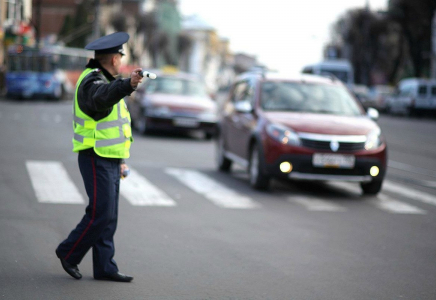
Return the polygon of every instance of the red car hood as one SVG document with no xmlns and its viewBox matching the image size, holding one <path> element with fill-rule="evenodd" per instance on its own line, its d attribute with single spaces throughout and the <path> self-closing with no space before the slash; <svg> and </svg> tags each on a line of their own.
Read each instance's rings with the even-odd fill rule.
<svg viewBox="0 0 436 300">
<path fill-rule="evenodd" d="M 171 109 L 182 110 L 196 111 L 200 112 L 202 111 L 215 109 L 216 105 L 214 101 L 209 98 L 205 97 L 198 97 L 178 95 L 166 94 L 155 94 L 147 96 L 149 103 L 154 106 L 165 106 Z"/>
<path fill-rule="evenodd" d="M 272 123 L 280 123 L 292 129 L 297 132 L 302 132 L 322 134 L 343 135 L 365 135 L 379 126 L 377 124 L 366 116 L 339 116 L 335 115 L 321 114 L 278 112 L 267 112 L 265 114 L 267 119 Z"/>
</svg>

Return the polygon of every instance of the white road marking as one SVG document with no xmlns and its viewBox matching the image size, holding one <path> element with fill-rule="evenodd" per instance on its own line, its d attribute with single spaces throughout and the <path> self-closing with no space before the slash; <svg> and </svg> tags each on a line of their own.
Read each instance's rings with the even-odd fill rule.
<svg viewBox="0 0 436 300">
<path fill-rule="evenodd" d="M 369 202 L 379 208 L 392 213 L 405 214 L 425 214 L 426 211 L 411 205 L 404 202 L 399 201 L 390 197 L 384 193 L 380 193 L 373 198 Z M 330 185 L 340 188 L 358 196 L 362 196 L 362 192 L 359 186 L 353 184 L 341 182 L 330 183 Z M 386 184 L 386 180 L 383 186 Z M 390 184 L 397 185 L 392 183 Z"/>
<path fill-rule="evenodd" d="M 26 166 L 37 198 L 39 202 L 46 203 L 78 204 L 86 203 L 73 182 L 70 178 L 62 163 L 55 161 L 26 161 Z"/>
<path fill-rule="evenodd" d="M 55 123 L 59 123 L 63 120 L 62 119 L 61 115 L 57 114 L 54 116 L 54 121 Z"/>
<path fill-rule="evenodd" d="M 410 188 L 406 186 L 399 183 L 395 183 L 391 181 L 387 180 L 385 180 L 382 188 L 384 191 L 388 191 L 411 199 L 414 200 L 420 201 L 424 203 L 434 205 L 436 206 L 436 196 Z"/>
<path fill-rule="evenodd" d="M 197 171 L 184 169 L 168 168 L 165 172 L 173 176 L 193 190 L 198 193 L 201 194 L 218 206 L 226 208 L 243 209 L 250 209 L 259 207 L 259 204 L 255 203 L 252 199 L 236 192 L 211 178 Z"/>
<path fill-rule="evenodd" d="M 316 198 L 315 197 L 299 195 L 294 195 L 296 196 L 292 196 L 288 197 L 288 201 L 297 203 L 307 208 L 308 210 L 313 211 L 317 211 L 338 212 L 342 212 L 347 210 L 346 208 L 337 204 L 327 201 Z"/>
<path fill-rule="evenodd" d="M 176 202 L 168 196 L 168 195 L 151 183 L 148 180 L 133 169 L 130 169 L 130 175 L 122 181 L 121 179 L 120 188 L 120 194 L 134 206 L 175 206 Z"/>
<path fill-rule="evenodd" d="M 398 201 L 387 196 L 382 194 L 377 195 L 377 199 L 371 200 L 370 204 L 371 203 L 381 209 L 392 213 L 403 214 L 426 214 L 426 211 L 416 207 L 403 202 Z"/>
<path fill-rule="evenodd" d="M 38 161 L 28 160 L 26 165 L 36 197 L 42 203 L 81 204 L 85 203 L 84 199 L 68 174 L 61 162 L 53 161 Z M 197 171 L 187 169 L 167 168 L 165 172 L 173 176 L 196 192 L 202 195 L 220 207 L 242 209 L 256 208 L 261 206 L 250 198 L 235 191 L 209 177 Z M 161 190 L 152 184 L 135 170 L 131 169 L 130 176 L 121 182 L 120 194 L 134 206 L 176 206 L 176 202 Z M 392 198 L 384 193 L 380 193 L 367 201 L 380 209 L 393 213 L 402 214 L 426 214 L 425 210 Z M 383 190 L 410 199 L 420 201 L 427 204 L 436 205 L 436 196 L 387 180 L 384 180 Z M 340 212 L 348 210 L 345 207 L 319 198 L 303 195 L 288 196 L 288 201 L 301 205 L 312 211 Z M 328 182 L 333 186 L 344 190 L 358 197 L 362 194 L 360 187 L 354 184 L 339 182 Z"/>
<path fill-rule="evenodd" d="M 357 183 L 343 182 L 332 181 L 328 183 L 329 185 L 339 189 L 344 190 L 352 194 L 354 195 L 352 196 L 361 196 L 362 194 L 362 192 L 360 187 Z"/>
</svg>

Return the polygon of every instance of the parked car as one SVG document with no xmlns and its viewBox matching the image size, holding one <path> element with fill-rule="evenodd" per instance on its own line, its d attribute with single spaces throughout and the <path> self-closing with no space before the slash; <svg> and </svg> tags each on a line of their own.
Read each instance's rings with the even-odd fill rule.
<svg viewBox="0 0 436 300">
<path fill-rule="evenodd" d="M 187 131 L 202 131 L 207 139 L 211 139 L 215 131 L 217 118 L 216 113 L 216 104 L 207 93 L 205 85 L 199 76 L 177 71 L 166 72 L 160 71 L 152 71 L 157 74 L 157 78 L 153 80 L 146 80 L 144 84 L 140 85 L 132 98 L 129 102 L 129 109 L 131 113 L 133 125 L 138 131 L 145 134 L 152 130 Z"/>
<path fill-rule="evenodd" d="M 354 72 L 352 64 L 348 60 L 340 59 L 330 59 L 314 64 L 308 65 L 303 68 L 302 73 L 308 74 L 328 76 L 333 76 L 339 79 L 345 84 L 351 88 L 354 84 Z"/>
<path fill-rule="evenodd" d="M 398 83 L 396 93 L 392 96 L 387 98 L 386 106 L 385 109 L 388 113 L 397 114 L 413 115 L 425 112 L 436 111 L 436 79 L 429 79 L 409 78 L 402 80 Z"/>
<path fill-rule="evenodd" d="M 370 107 L 374 107 L 375 109 L 375 103 L 370 96 L 368 87 L 364 85 L 353 85 L 350 89 L 359 102 L 360 102 L 365 109 L 367 109 Z"/>
<path fill-rule="evenodd" d="M 369 96 L 372 100 L 373 104 L 373 107 L 379 110 L 380 111 L 384 112 L 386 107 L 386 102 L 388 97 L 392 96 L 395 90 L 393 87 L 386 85 L 374 85 L 376 86 L 372 86 L 369 90 Z"/>
<path fill-rule="evenodd" d="M 229 171 L 234 162 L 247 168 L 251 185 L 257 189 L 267 189 L 272 178 L 279 178 L 295 180 L 313 180 L 317 181 L 332 180 L 359 182 L 364 194 L 377 194 L 381 189 L 387 166 L 387 147 L 379 126 L 374 122 L 378 117 L 378 111 L 372 108 L 366 113 L 344 84 L 337 79 L 303 74 L 293 77 L 268 72 L 266 73 L 248 73 L 240 75 L 233 84 L 218 123 L 218 129 L 216 154 L 218 170 Z"/>
</svg>

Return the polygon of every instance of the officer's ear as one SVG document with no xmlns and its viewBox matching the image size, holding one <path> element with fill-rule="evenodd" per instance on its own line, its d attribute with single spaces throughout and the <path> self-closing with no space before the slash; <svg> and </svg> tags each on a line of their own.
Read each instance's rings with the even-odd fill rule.
<svg viewBox="0 0 436 300">
<path fill-rule="evenodd" d="M 111 66 L 115 66 L 116 65 L 117 55 L 118 54 L 114 54 L 113 56 L 112 54 L 111 61 Z"/>
</svg>

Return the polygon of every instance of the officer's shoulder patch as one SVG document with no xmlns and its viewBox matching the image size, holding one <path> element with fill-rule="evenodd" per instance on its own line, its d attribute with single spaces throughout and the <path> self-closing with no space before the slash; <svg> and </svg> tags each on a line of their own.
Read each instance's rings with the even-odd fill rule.
<svg viewBox="0 0 436 300">
<path fill-rule="evenodd" d="M 96 68 L 91 71 L 93 72 L 98 72 L 96 73 L 101 72 L 101 69 L 97 68 Z"/>
</svg>

